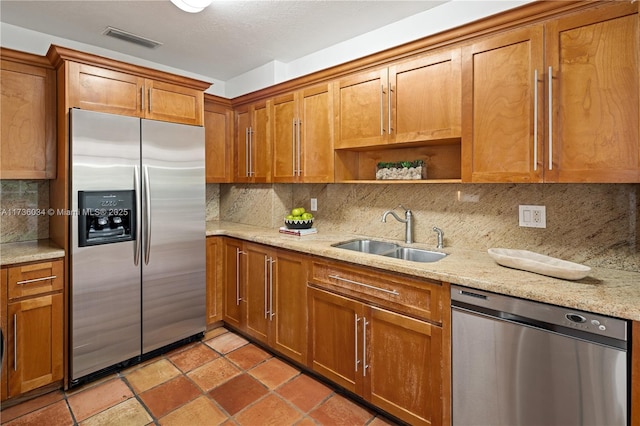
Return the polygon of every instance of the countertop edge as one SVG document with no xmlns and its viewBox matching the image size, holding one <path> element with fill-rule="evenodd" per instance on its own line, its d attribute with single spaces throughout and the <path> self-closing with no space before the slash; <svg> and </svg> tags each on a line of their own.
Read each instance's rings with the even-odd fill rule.
<svg viewBox="0 0 640 426">
<path fill-rule="evenodd" d="M 49 239 L 44 239 L 40 240 L 36 240 L 19 242 L 5 243 L 0 244 L 0 267 L 8 267 L 19 264 L 33 262 L 51 260 L 65 257 L 65 251 L 54 243 Z"/>
</svg>

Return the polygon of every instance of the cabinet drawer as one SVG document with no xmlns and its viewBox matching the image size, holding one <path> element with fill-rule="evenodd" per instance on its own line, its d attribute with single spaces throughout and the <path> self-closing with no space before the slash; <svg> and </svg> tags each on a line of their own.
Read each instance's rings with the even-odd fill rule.
<svg viewBox="0 0 640 426">
<path fill-rule="evenodd" d="M 12 267 L 8 268 L 8 289 L 9 299 L 15 299 L 47 293 L 62 290 L 63 286 L 63 260 L 54 260 L 56 261 L 44 262 Z"/>
<path fill-rule="evenodd" d="M 313 261 L 311 283 L 316 286 L 385 308 L 438 323 L 442 323 L 442 314 L 443 294 L 441 282 L 425 279 L 417 279 L 396 274 L 386 273 L 376 269 L 360 267 L 334 262 Z"/>
</svg>

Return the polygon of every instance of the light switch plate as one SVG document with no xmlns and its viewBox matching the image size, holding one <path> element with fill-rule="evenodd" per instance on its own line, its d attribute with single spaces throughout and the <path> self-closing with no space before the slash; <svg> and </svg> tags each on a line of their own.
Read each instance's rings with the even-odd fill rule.
<svg viewBox="0 0 640 426">
<path fill-rule="evenodd" d="M 311 198 L 310 201 L 310 211 L 317 211 L 317 199 L 315 198 Z"/>
<path fill-rule="evenodd" d="M 546 206 L 526 205 L 519 205 L 519 226 L 523 227 L 546 228 Z"/>
</svg>

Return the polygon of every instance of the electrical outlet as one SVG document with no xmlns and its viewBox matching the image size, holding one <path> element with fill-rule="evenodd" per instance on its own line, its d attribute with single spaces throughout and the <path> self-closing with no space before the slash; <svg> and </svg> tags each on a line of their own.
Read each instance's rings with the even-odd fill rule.
<svg viewBox="0 0 640 426">
<path fill-rule="evenodd" d="M 315 198 L 311 198 L 310 201 L 310 211 L 317 211 L 318 208 L 317 203 L 317 199 Z"/>
<path fill-rule="evenodd" d="M 523 227 L 546 228 L 546 206 L 524 205 L 519 205 L 519 226 Z"/>
</svg>

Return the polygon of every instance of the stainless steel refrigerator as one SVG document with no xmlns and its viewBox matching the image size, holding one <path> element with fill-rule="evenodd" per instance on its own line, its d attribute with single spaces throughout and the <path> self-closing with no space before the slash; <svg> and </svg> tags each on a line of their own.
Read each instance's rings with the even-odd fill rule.
<svg viewBox="0 0 640 426">
<path fill-rule="evenodd" d="M 146 355 L 198 337 L 205 330 L 205 216 L 204 127 L 184 125 L 88 111 L 73 108 L 70 112 L 70 215 L 70 328 L 70 366 L 71 386 L 117 367 L 140 361 Z"/>
</svg>

